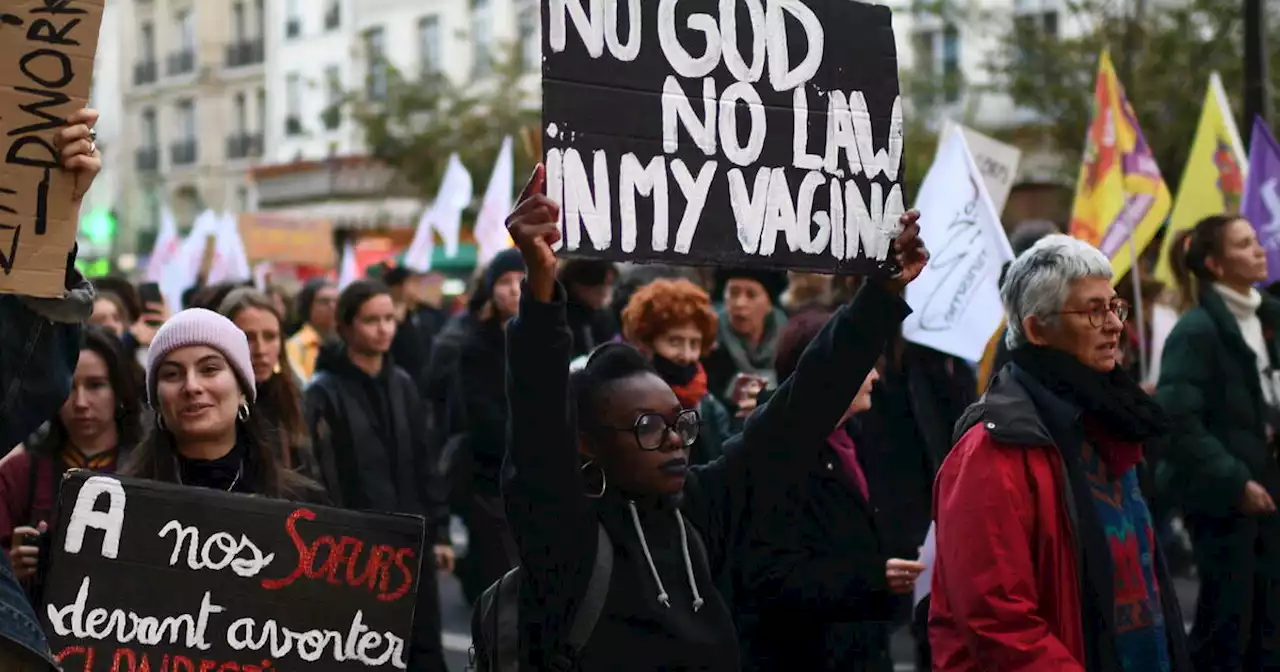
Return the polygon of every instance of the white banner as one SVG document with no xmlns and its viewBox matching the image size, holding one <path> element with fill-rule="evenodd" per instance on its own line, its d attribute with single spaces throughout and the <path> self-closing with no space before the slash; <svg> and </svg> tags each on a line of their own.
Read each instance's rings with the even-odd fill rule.
<svg viewBox="0 0 1280 672">
<path fill-rule="evenodd" d="M 924 180 L 917 199 L 922 238 L 931 253 L 930 261 L 918 278 L 907 286 L 906 299 L 913 312 L 903 324 L 904 337 L 908 340 L 972 362 L 980 360 L 987 343 L 1004 315 L 998 287 L 999 271 L 1005 262 L 1013 259 L 1013 253 L 979 171 L 967 147 L 963 133 L 952 133 L 943 146 Z"/>
<path fill-rule="evenodd" d="M 982 176 L 997 215 L 1003 212 L 1016 177 L 1021 158 L 1021 151 L 1016 147 L 996 140 L 964 126 L 947 120 L 939 139 L 939 155 L 953 131 L 959 130 L 964 137 L 974 162 Z"/>
</svg>

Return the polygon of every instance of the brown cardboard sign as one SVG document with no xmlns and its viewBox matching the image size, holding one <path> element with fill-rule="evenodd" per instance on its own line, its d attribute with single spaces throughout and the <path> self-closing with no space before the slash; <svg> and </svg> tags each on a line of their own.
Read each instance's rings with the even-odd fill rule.
<svg viewBox="0 0 1280 672">
<path fill-rule="evenodd" d="M 271 262 L 300 264 L 329 268 L 336 266 L 336 253 L 333 240 L 333 226 L 329 220 L 304 218 L 279 214 L 255 212 L 240 215 L 238 225 L 249 262 Z"/>
<path fill-rule="evenodd" d="M 0 154 L 4 157 L 0 169 L 0 293 L 16 293 L 39 297 L 63 297 L 67 256 L 75 242 L 79 207 L 72 202 L 74 176 L 61 170 L 61 154 L 52 141 L 72 113 L 87 106 L 104 0 L 0 0 Z"/>
</svg>

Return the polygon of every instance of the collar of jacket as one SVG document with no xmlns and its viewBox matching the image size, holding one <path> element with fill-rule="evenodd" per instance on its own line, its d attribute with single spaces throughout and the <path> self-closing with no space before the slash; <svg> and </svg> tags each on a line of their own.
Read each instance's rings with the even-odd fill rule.
<svg viewBox="0 0 1280 672">
<path fill-rule="evenodd" d="M 1019 367 L 1010 362 L 999 372 L 983 396 L 965 412 L 955 426 L 953 443 L 957 441 L 975 424 L 983 423 L 989 435 L 998 443 L 1031 447 L 1068 446 L 1084 438 L 1079 428 L 1080 409 L 1050 392 Z"/>
</svg>

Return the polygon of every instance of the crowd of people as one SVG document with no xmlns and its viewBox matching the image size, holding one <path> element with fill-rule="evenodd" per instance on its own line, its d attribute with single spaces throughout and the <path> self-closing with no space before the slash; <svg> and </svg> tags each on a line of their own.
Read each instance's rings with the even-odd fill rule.
<svg viewBox="0 0 1280 672">
<path fill-rule="evenodd" d="M 126 278 L 83 279 L 68 256 L 64 299 L 0 295 L 0 536 L 8 562 L 0 562 L 0 630 L 14 669 L 41 669 L 53 662 L 35 616 L 58 482 L 66 470 L 83 469 L 329 506 L 423 516 L 434 553 L 419 582 L 409 669 L 444 670 L 435 570 L 456 573 L 472 603 L 513 568 L 520 567 L 518 662 L 481 649 L 480 661 L 540 670 L 891 670 L 890 637 L 901 626 L 914 633 L 918 669 L 1154 672 L 1280 669 L 1280 477 L 1275 428 L 1280 425 L 1280 302 L 1254 286 L 1266 278 L 1266 257 L 1249 222 L 1229 214 L 1206 218 L 1170 246 L 1179 286 L 1117 282 L 1103 253 L 1040 222 L 1021 227 L 1010 237 L 1018 255 L 999 278 L 1007 322 L 983 362 L 968 362 L 903 339 L 904 289 L 928 263 L 914 210 L 904 215 L 892 251 L 896 275 L 864 278 L 745 270 L 636 266 L 557 258 L 559 206 L 542 193 L 545 171 L 538 167 L 507 221 L 514 245 L 488 263 L 453 309 L 428 276 L 391 263 L 341 288 L 322 278 L 296 294 L 232 283 L 192 287 L 176 314 L 143 299 Z M 84 112 L 59 134 L 66 166 L 88 185 L 98 170 L 92 112 Z M 1201 587 L 1189 635 L 1172 580 L 1192 563 Z M 930 526 L 936 526 L 930 597 L 913 599 Z M 1158 304 L 1181 315 L 1171 333 L 1154 335 L 1150 317 Z M 450 517 L 460 517 L 469 535 L 464 556 L 452 549 Z M 1183 520 L 1195 553 L 1188 563 L 1170 521 Z M 1137 349 L 1150 349 L 1159 375 L 1143 380 Z M 594 582 L 602 552 L 612 560 L 604 592 Z M 578 611 L 587 603 L 596 617 L 583 635 Z"/>
</svg>

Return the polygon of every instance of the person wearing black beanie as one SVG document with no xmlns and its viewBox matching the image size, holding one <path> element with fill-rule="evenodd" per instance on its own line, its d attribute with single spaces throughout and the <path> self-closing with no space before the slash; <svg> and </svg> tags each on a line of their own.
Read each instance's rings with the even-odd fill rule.
<svg viewBox="0 0 1280 672">
<path fill-rule="evenodd" d="M 716 272 L 716 290 L 713 297 L 724 301 L 719 313 L 717 346 L 703 361 L 710 389 L 731 411 L 739 408 L 732 391 L 738 374 L 757 376 L 763 386 L 774 387 L 777 383 L 773 365 L 778 337 L 787 321 L 786 313 L 779 307 L 780 297 L 787 287 L 786 273 L 751 269 L 723 269 Z"/>
</svg>

